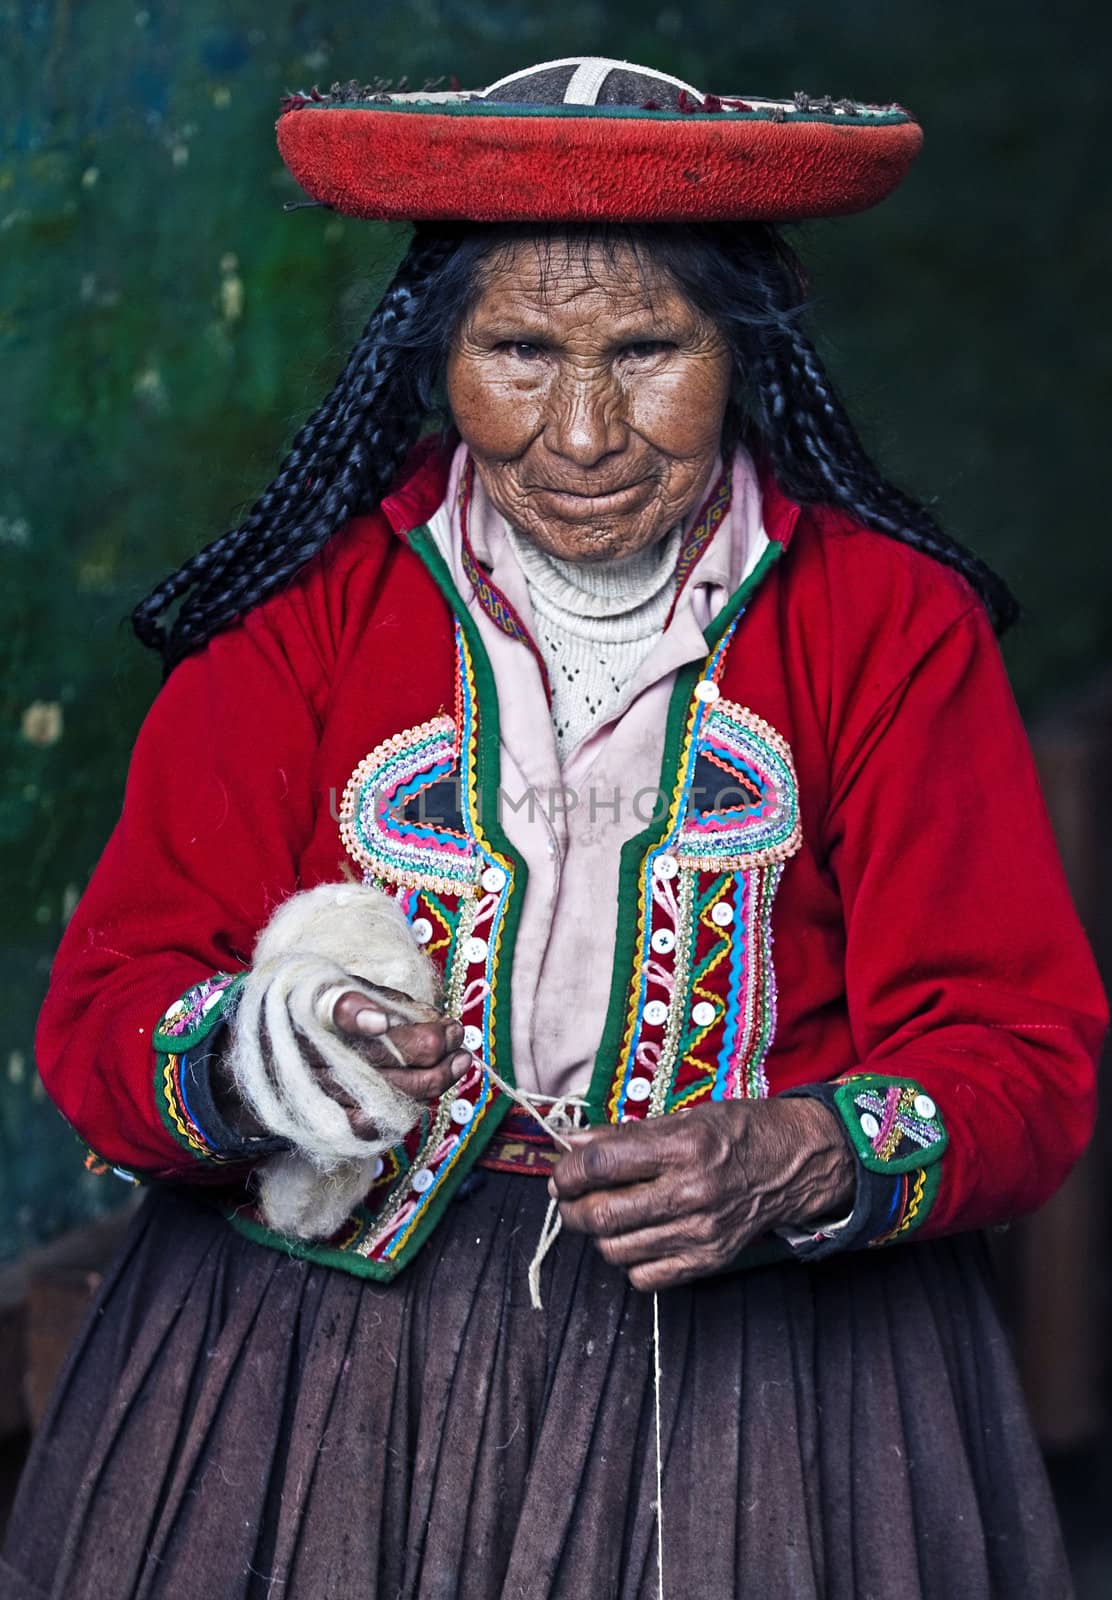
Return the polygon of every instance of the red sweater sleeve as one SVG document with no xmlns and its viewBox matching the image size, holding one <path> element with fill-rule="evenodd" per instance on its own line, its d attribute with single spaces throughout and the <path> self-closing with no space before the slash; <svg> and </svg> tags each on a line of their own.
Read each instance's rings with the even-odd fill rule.
<svg viewBox="0 0 1112 1600">
<path fill-rule="evenodd" d="M 908 1191 L 895 1215 L 927 1235 L 991 1224 L 1034 1209 L 1059 1185 L 1091 1136 L 1095 1110 L 1095 1066 L 1108 1016 L 1100 981 L 1066 886 L 1025 735 L 990 626 L 977 603 L 947 625 L 910 672 L 892 687 L 832 781 L 825 840 L 844 904 L 848 1008 L 859 1073 L 839 1091 L 839 1105 L 859 1154 L 877 1171 L 884 1171 L 885 1111 L 914 1120 L 934 1159 L 917 1164 L 914 1144 L 893 1124 L 885 1149 L 898 1152 Z M 911 1080 L 901 1100 L 884 1079 Z"/>
<path fill-rule="evenodd" d="M 312 827 L 318 720 L 313 703 L 322 668 L 297 611 L 282 601 L 285 629 L 273 626 L 273 603 L 175 668 L 140 730 L 129 771 L 122 816 L 60 945 L 37 1034 L 37 1059 L 45 1086 L 66 1117 L 102 1158 L 147 1173 L 200 1179 L 228 1176 L 192 1125 L 178 1080 L 176 1051 L 202 1040 L 231 992 L 212 976 L 245 969 L 259 930 L 275 907 L 297 887 L 297 864 Z M 152 1038 L 167 1008 L 193 987 L 192 999 L 163 1022 L 167 1037 Z"/>
</svg>

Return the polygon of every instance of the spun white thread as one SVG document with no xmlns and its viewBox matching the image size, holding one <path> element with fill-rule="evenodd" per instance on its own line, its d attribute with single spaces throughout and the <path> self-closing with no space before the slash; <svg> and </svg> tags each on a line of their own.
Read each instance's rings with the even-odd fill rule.
<svg viewBox="0 0 1112 1600">
<path fill-rule="evenodd" d="M 658 1600 L 664 1600 L 663 1463 L 661 1406 L 662 1366 L 658 1292 L 654 1291 L 652 1299 L 653 1311 L 653 1360 L 656 1494 L 655 1509 L 658 1580 Z M 564 1151 L 572 1148 L 557 1126 L 562 1113 L 569 1107 L 577 1109 L 586 1105 L 586 1100 L 569 1096 L 555 1102 L 546 1119 L 527 1093 L 506 1082 L 492 1067 L 484 1064 L 491 1083 L 528 1113 Z M 543 1309 L 540 1287 L 541 1268 L 562 1227 L 557 1200 L 551 1198 L 528 1274 L 531 1304 L 535 1310 Z"/>
<path fill-rule="evenodd" d="M 661 1412 L 662 1368 L 659 1311 L 659 1293 L 653 1292 L 653 1337 L 656 1494 L 655 1512 L 658 1576 L 658 1600 L 664 1600 L 663 1474 L 662 1429 Z"/>
</svg>

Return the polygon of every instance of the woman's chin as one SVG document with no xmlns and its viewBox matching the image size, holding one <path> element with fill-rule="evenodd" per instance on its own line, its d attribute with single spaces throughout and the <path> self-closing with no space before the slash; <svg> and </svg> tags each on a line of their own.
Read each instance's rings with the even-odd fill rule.
<svg viewBox="0 0 1112 1600">
<path fill-rule="evenodd" d="M 651 546 L 670 531 L 673 522 L 655 510 L 655 485 L 640 484 L 607 496 L 574 495 L 545 490 L 532 495 L 531 516 L 522 529 L 540 548 L 561 559 L 591 561 L 618 560 Z"/>
</svg>

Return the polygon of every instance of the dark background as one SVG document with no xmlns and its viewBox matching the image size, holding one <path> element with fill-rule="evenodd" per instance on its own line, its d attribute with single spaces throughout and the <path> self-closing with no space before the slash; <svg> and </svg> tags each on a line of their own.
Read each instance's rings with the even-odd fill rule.
<svg viewBox="0 0 1112 1600">
<path fill-rule="evenodd" d="M 571 3 L 550 9 L 495 0 L 415 0 L 406 6 L 335 0 L 0 3 L 0 647 L 2 694 L 0 1086 L 0 1255 L 10 1256 L 119 1200 L 119 1185 L 84 1173 L 80 1147 L 45 1101 L 33 1068 L 32 1029 L 53 949 L 114 820 L 132 737 L 159 679 L 122 620 L 152 581 L 226 526 L 270 475 L 285 441 L 331 380 L 407 235 L 281 204 L 298 194 L 276 155 L 272 127 L 283 93 L 342 78 L 455 76 L 470 88 L 538 60 L 583 52 L 619 56 L 670 71 L 712 92 L 788 95 L 797 89 L 907 104 L 926 125 L 926 150 L 902 191 L 873 214 L 799 229 L 825 351 L 875 452 L 894 477 L 933 502 L 948 526 L 1002 569 L 1029 609 L 1007 652 L 1024 711 L 1043 722 L 1069 710 L 1106 671 L 1112 634 L 1112 556 L 1102 497 L 1110 363 L 1106 306 L 1112 226 L 1106 189 L 1110 10 L 1077 3 L 895 6 L 876 0 L 789 6 L 783 0 Z M 170 784 L 187 783 L 205 756 L 206 728 L 184 728 Z"/>
</svg>

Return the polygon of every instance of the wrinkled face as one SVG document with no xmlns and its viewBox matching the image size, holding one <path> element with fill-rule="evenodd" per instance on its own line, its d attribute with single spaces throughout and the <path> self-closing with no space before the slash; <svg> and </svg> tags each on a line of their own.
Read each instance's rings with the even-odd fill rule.
<svg viewBox="0 0 1112 1600">
<path fill-rule="evenodd" d="M 563 559 L 593 561 L 628 557 L 662 538 L 700 502 L 718 454 L 730 383 L 731 356 L 719 332 L 667 277 L 624 245 L 613 254 L 596 245 L 578 251 L 565 242 L 524 241 L 499 252 L 485 268 L 479 296 L 453 338 L 447 370 L 448 400 L 455 422 L 495 509 L 540 547 Z"/>
</svg>

